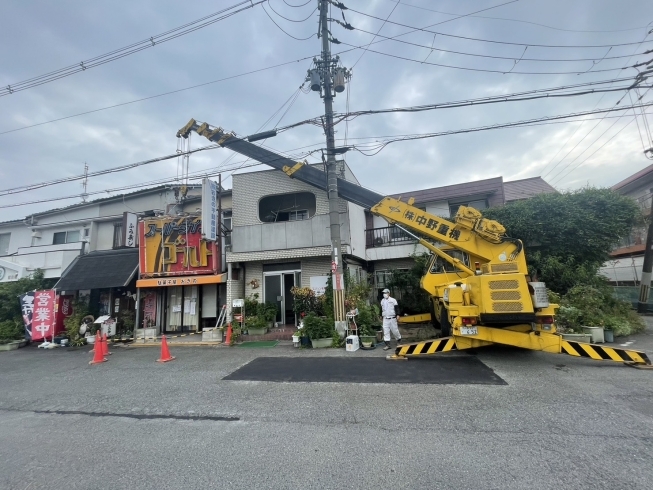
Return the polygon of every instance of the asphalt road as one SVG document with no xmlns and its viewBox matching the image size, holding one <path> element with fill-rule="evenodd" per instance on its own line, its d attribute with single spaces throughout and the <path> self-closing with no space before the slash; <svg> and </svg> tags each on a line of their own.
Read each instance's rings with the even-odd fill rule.
<svg viewBox="0 0 653 490">
<path fill-rule="evenodd" d="M 221 379 L 257 357 L 384 356 L 384 351 L 298 350 L 286 345 L 271 349 L 239 349 L 171 346 L 176 362 L 157 364 L 158 351 L 153 348 L 115 348 L 109 362 L 90 367 L 88 350 L 43 350 L 30 347 L 0 354 L 0 489 L 61 489 L 338 488 L 548 489 L 649 487 L 653 478 L 653 371 L 638 371 L 618 364 L 509 349 L 492 348 L 478 351 L 477 357 L 507 383 L 503 385 L 458 384 L 313 383 L 297 382 L 228 381 Z M 653 330 L 636 337 L 630 347 L 653 352 Z M 423 360 L 409 360 L 427 369 L 438 359 Z"/>
</svg>

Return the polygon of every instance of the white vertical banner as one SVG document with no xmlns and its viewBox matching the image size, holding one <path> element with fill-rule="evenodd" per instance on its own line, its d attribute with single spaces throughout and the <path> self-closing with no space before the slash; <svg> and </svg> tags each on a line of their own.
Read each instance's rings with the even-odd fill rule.
<svg viewBox="0 0 653 490">
<path fill-rule="evenodd" d="M 127 247 L 136 247 L 136 242 L 138 219 L 136 213 L 124 212 L 123 214 L 122 231 L 123 245 Z"/>
<path fill-rule="evenodd" d="M 217 195 L 218 191 L 217 187 L 217 183 L 209 179 L 206 178 L 202 180 L 202 199 L 201 210 L 202 232 L 202 239 L 209 241 L 216 241 L 218 233 L 217 226 Z"/>
</svg>

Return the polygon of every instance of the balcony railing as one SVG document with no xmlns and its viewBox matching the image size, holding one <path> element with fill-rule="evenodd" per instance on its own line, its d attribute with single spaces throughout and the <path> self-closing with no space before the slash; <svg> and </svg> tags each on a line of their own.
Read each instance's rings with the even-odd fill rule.
<svg viewBox="0 0 653 490">
<path fill-rule="evenodd" d="M 417 242 L 418 241 L 397 227 L 390 226 L 392 227 L 375 228 L 366 230 L 366 248 L 384 247 L 385 246 L 400 245 Z"/>
</svg>

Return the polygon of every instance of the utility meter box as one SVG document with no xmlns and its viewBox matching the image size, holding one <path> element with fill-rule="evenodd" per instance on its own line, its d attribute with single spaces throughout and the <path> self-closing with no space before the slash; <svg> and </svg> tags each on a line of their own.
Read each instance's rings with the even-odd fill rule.
<svg viewBox="0 0 653 490">
<path fill-rule="evenodd" d="M 358 336 L 354 335 L 349 335 L 351 336 L 346 337 L 346 351 L 349 352 L 353 352 L 358 350 L 359 348 L 359 340 Z"/>
</svg>

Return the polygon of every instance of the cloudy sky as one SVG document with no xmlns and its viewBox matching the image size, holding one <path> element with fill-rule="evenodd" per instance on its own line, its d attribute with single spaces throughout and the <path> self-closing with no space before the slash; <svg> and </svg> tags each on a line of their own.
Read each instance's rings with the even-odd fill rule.
<svg viewBox="0 0 653 490">
<path fill-rule="evenodd" d="M 298 92 L 314 57 L 320 54 L 315 0 L 270 0 L 207 27 L 111 62 L 35 87 L 0 96 L 0 190 L 82 174 L 85 162 L 92 172 L 174 153 L 177 147 L 176 133 L 191 117 L 245 135 L 321 115 L 324 106 L 316 92 Z M 342 44 L 332 46 L 333 54 L 345 51 L 341 56 L 343 66 L 353 68 L 349 97 L 349 111 L 403 107 L 476 98 L 634 76 L 637 70 L 620 68 L 653 58 L 642 53 L 653 48 L 653 2 L 642 0 L 520 0 L 516 1 L 344 0 L 346 18 L 354 31 L 333 23 L 331 32 Z M 510 180 L 540 175 L 560 189 L 572 189 L 588 185 L 609 186 L 652 163 L 644 157 L 642 138 L 647 149 L 642 117 L 638 119 L 640 134 L 632 110 L 594 116 L 590 120 L 462 134 L 391 144 L 372 157 L 352 150 L 346 160 L 363 185 L 382 193 L 395 193 L 498 176 Z M 3 2 L 0 8 L 0 88 L 73 65 L 167 31 L 236 4 L 238 0 L 180 2 L 169 0 L 93 2 L 77 0 L 27 0 Z M 612 107 L 626 92 L 575 96 L 422 112 L 365 116 L 336 126 L 336 136 L 361 147 L 389 136 L 455 130 Z M 107 197 L 106 190 L 178 177 L 178 165 L 175 159 L 88 180 L 90 198 Z M 266 142 L 271 148 L 293 154 L 325 146 L 322 129 L 311 125 L 289 130 Z M 192 155 L 189 172 L 212 171 L 221 166 L 225 180 L 244 159 L 221 148 Z M 73 196 L 83 192 L 79 181 L 0 197 L 0 206 Z M 33 212 L 80 202 L 78 198 L 14 207 L 0 207 L 0 221 L 21 218 Z M 396 38 L 404 43 L 377 37 L 367 52 L 352 47 L 370 44 L 374 32 L 389 38 L 427 25 L 435 34 L 421 30 Z M 39 124 L 173 91 L 179 92 L 45 124 Z M 335 99 L 335 111 L 346 111 L 346 91 Z M 193 148 L 208 144 L 197 136 L 190 141 Z M 343 21 L 341 11 L 333 8 L 332 17 Z M 524 58 L 559 60 L 583 61 L 531 61 Z M 653 102 L 653 89 L 642 100 Z M 612 89 L 627 82 L 613 82 Z M 653 115 L 647 121 L 653 131 Z M 631 104 L 628 95 L 621 104 Z"/>
</svg>

